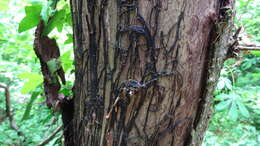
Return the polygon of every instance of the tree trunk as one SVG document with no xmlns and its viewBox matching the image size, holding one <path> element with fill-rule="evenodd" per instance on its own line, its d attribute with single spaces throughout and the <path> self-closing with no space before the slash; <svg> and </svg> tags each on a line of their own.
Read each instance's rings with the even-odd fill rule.
<svg viewBox="0 0 260 146">
<path fill-rule="evenodd" d="M 210 105 L 211 95 L 218 77 L 223 62 L 231 45 L 230 41 L 233 13 L 233 0 L 227 0 L 138 0 L 71 0 L 74 33 L 75 77 L 74 94 L 74 113 L 69 132 L 71 140 L 65 140 L 66 145 L 85 146 L 122 146 L 126 145 L 155 146 L 163 146 L 200 145 L 207 126 L 210 113 Z"/>
</svg>

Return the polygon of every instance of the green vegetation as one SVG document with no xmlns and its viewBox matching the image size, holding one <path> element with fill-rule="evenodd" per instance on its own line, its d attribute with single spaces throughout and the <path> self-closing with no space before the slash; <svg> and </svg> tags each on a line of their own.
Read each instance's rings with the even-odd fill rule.
<svg viewBox="0 0 260 146">
<path fill-rule="evenodd" d="M 260 142 L 260 97 L 260 58 L 250 54 L 243 57 L 240 65 L 237 65 L 238 61 L 233 59 L 226 61 L 214 94 L 214 104 L 213 115 L 207 132 L 204 141 L 204 145 L 212 145 L 227 146 L 231 145 L 248 146 L 257 146 Z"/>
<path fill-rule="evenodd" d="M 260 143 L 260 51 L 252 51 L 250 52 L 243 52 L 242 56 L 238 59 L 230 59 L 225 62 L 224 67 L 221 72 L 221 76 L 219 79 L 214 95 L 214 100 L 213 115 L 210 122 L 208 130 L 204 139 L 204 146 L 228 146 L 232 145 L 245 146 L 258 146 Z M 259 27 L 260 25 L 260 5 L 259 1 L 247 0 L 237 0 L 237 10 L 236 25 L 246 27 L 243 37 L 249 38 L 255 45 L 260 43 Z"/>
<path fill-rule="evenodd" d="M 15 130 L 10 128 L 9 121 L 5 114 L 5 99 L 4 90 L 0 88 L 0 145 L 3 146 L 10 144 L 21 145 L 36 145 L 42 141 L 61 125 L 61 121 L 60 114 L 54 113 L 46 107 L 42 85 L 43 80 L 41 74 L 39 62 L 33 50 L 33 44 L 34 30 L 40 19 L 43 19 L 46 27 L 43 34 L 56 38 L 61 51 L 61 55 L 60 59 L 63 67 L 66 73 L 67 84 L 63 86 L 61 92 L 67 96 L 71 95 L 71 89 L 73 81 L 73 71 L 72 40 L 71 19 L 68 1 L 60 0 L 55 10 L 55 4 L 42 0 L 33 0 L 29 1 L 23 0 L 0 0 L 0 83 L 10 86 L 12 113 L 16 123 L 25 136 L 19 136 Z M 213 116 L 210 123 L 203 145 L 221 145 L 257 146 L 260 142 L 260 75 L 260 52 L 254 51 L 244 53 L 239 59 L 230 59 L 225 62 L 214 96 Z M 260 40 L 259 30 L 260 22 L 260 3 L 252 0 L 237 0 L 237 15 L 236 22 L 238 26 L 243 25 L 245 29 L 243 35 L 250 39 L 255 44 L 259 44 Z M 61 141 L 61 131 L 56 136 L 48 145 L 60 145 Z"/>
<path fill-rule="evenodd" d="M 242 26 L 247 29 L 246 30 L 247 37 L 249 37 L 253 42 L 258 43 L 260 42 L 260 34 L 259 36 L 260 30 L 259 31 L 260 21 L 260 4 L 258 0 L 237 0 L 236 5 L 237 14 L 236 18 L 236 22 L 238 26 Z"/>
<path fill-rule="evenodd" d="M 62 65 L 66 73 L 68 82 L 62 89 L 61 92 L 67 96 L 71 94 L 71 89 L 73 78 L 72 72 L 73 68 L 72 61 L 72 41 L 71 18 L 68 3 L 69 2 L 61 1 L 56 11 L 52 11 L 48 8 L 51 4 L 44 1 L 27 1 L 23 0 L 19 1 L 15 0 L 1 0 L 0 3 L 0 83 L 10 86 L 12 112 L 15 121 L 21 132 L 23 132 L 25 136 L 19 136 L 15 130 L 10 128 L 8 119 L 5 114 L 5 99 L 4 90 L 0 88 L 0 145 L 2 146 L 10 144 L 30 146 L 38 144 L 51 134 L 55 129 L 61 125 L 61 117 L 59 113 L 54 113 L 46 107 L 42 84 L 43 81 L 40 69 L 40 65 L 33 50 L 33 46 L 34 30 L 40 18 L 48 19 L 48 17 L 54 17 L 51 22 L 47 22 L 46 33 L 55 38 L 60 38 L 57 40 L 61 50 L 61 57 Z M 61 132 L 47 145 L 59 145 L 61 142 Z"/>
</svg>

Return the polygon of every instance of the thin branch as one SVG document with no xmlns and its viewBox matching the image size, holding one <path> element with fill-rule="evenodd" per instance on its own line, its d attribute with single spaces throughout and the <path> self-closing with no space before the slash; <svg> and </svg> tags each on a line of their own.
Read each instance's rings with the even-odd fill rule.
<svg viewBox="0 0 260 146">
<path fill-rule="evenodd" d="M 57 133 L 61 131 L 63 126 L 62 125 L 60 126 L 53 131 L 52 134 L 45 139 L 40 143 L 36 146 L 43 146 L 47 144 L 54 138 Z"/>
<path fill-rule="evenodd" d="M 242 46 L 240 45 L 236 47 L 238 48 L 238 49 L 242 51 L 245 50 L 255 50 L 260 51 L 260 46 L 255 46 L 257 45 L 254 46 L 250 45 L 249 47 L 248 45 Z"/>
<path fill-rule="evenodd" d="M 236 31 L 234 35 L 233 36 L 233 37 L 235 41 L 232 46 L 235 46 L 235 48 L 241 51 L 254 50 L 260 50 L 260 46 L 258 46 L 254 44 L 250 44 L 238 45 L 239 43 L 238 35 L 239 35 L 242 29 L 241 25 Z"/>
<path fill-rule="evenodd" d="M 4 85 L 0 83 L 0 88 L 2 88 L 6 89 L 7 87 Z"/>
<path fill-rule="evenodd" d="M 11 107 L 10 94 L 9 87 L 8 85 L 0 84 L 0 88 L 3 88 L 5 91 L 6 107 L 6 114 L 9 119 L 10 125 L 10 127 L 16 131 L 17 131 L 18 135 L 23 136 L 25 136 L 20 130 L 18 126 L 16 124 L 13 118 L 13 116 L 11 112 Z"/>
</svg>

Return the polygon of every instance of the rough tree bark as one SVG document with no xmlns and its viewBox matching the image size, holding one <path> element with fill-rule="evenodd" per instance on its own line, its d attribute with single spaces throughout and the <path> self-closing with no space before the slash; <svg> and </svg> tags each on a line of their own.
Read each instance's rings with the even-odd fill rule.
<svg viewBox="0 0 260 146">
<path fill-rule="evenodd" d="M 210 113 L 210 106 L 211 94 L 218 77 L 222 64 L 228 53 L 232 52 L 234 44 L 230 38 L 233 14 L 233 0 L 111 0 L 71 0 L 73 21 L 75 66 L 75 84 L 73 90 L 74 114 L 67 121 L 72 120 L 64 127 L 69 129 L 64 134 L 70 134 L 65 141 L 66 145 L 85 146 L 119 146 L 129 145 L 152 146 L 163 146 L 200 145 L 207 126 Z"/>
</svg>

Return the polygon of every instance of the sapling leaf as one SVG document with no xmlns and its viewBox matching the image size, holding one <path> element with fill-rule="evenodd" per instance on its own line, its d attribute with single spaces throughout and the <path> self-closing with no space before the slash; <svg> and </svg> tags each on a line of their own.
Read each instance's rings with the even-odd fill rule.
<svg viewBox="0 0 260 146">
<path fill-rule="evenodd" d="M 242 115 L 243 116 L 247 118 L 249 118 L 250 115 L 247 109 L 244 104 L 239 101 L 237 101 L 237 103 L 239 110 Z"/>
<path fill-rule="evenodd" d="M 48 22 L 48 23 L 44 29 L 43 31 L 43 35 L 47 36 L 55 27 L 59 27 L 57 26 L 61 24 L 59 23 L 64 23 L 65 16 L 65 12 L 66 12 L 63 8 L 62 10 L 56 11 L 52 17 Z"/>
<path fill-rule="evenodd" d="M 238 117 L 238 114 L 237 105 L 235 101 L 234 100 L 231 104 L 231 105 L 228 115 L 232 121 L 236 121 Z"/>
<path fill-rule="evenodd" d="M 65 72 L 66 72 L 70 69 L 72 69 L 73 65 L 73 60 L 71 58 L 72 50 L 68 50 L 68 51 L 61 55 L 63 56 L 60 57 L 62 61 L 62 66 Z"/>
<path fill-rule="evenodd" d="M 227 100 L 223 101 L 219 103 L 215 106 L 216 111 L 220 111 L 227 110 L 230 105 L 231 101 L 232 100 Z"/>
<path fill-rule="evenodd" d="M 40 15 L 42 7 L 42 5 L 38 4 L 34 4 L 36 5 L 27 6 L 25 7 L 25 11 L 26 15 L 21 21 L 19 24 L 18 31 L 20 33 L 30 29 L 34 27 L 39 23 L 40 19 Z"/>
</svg>

